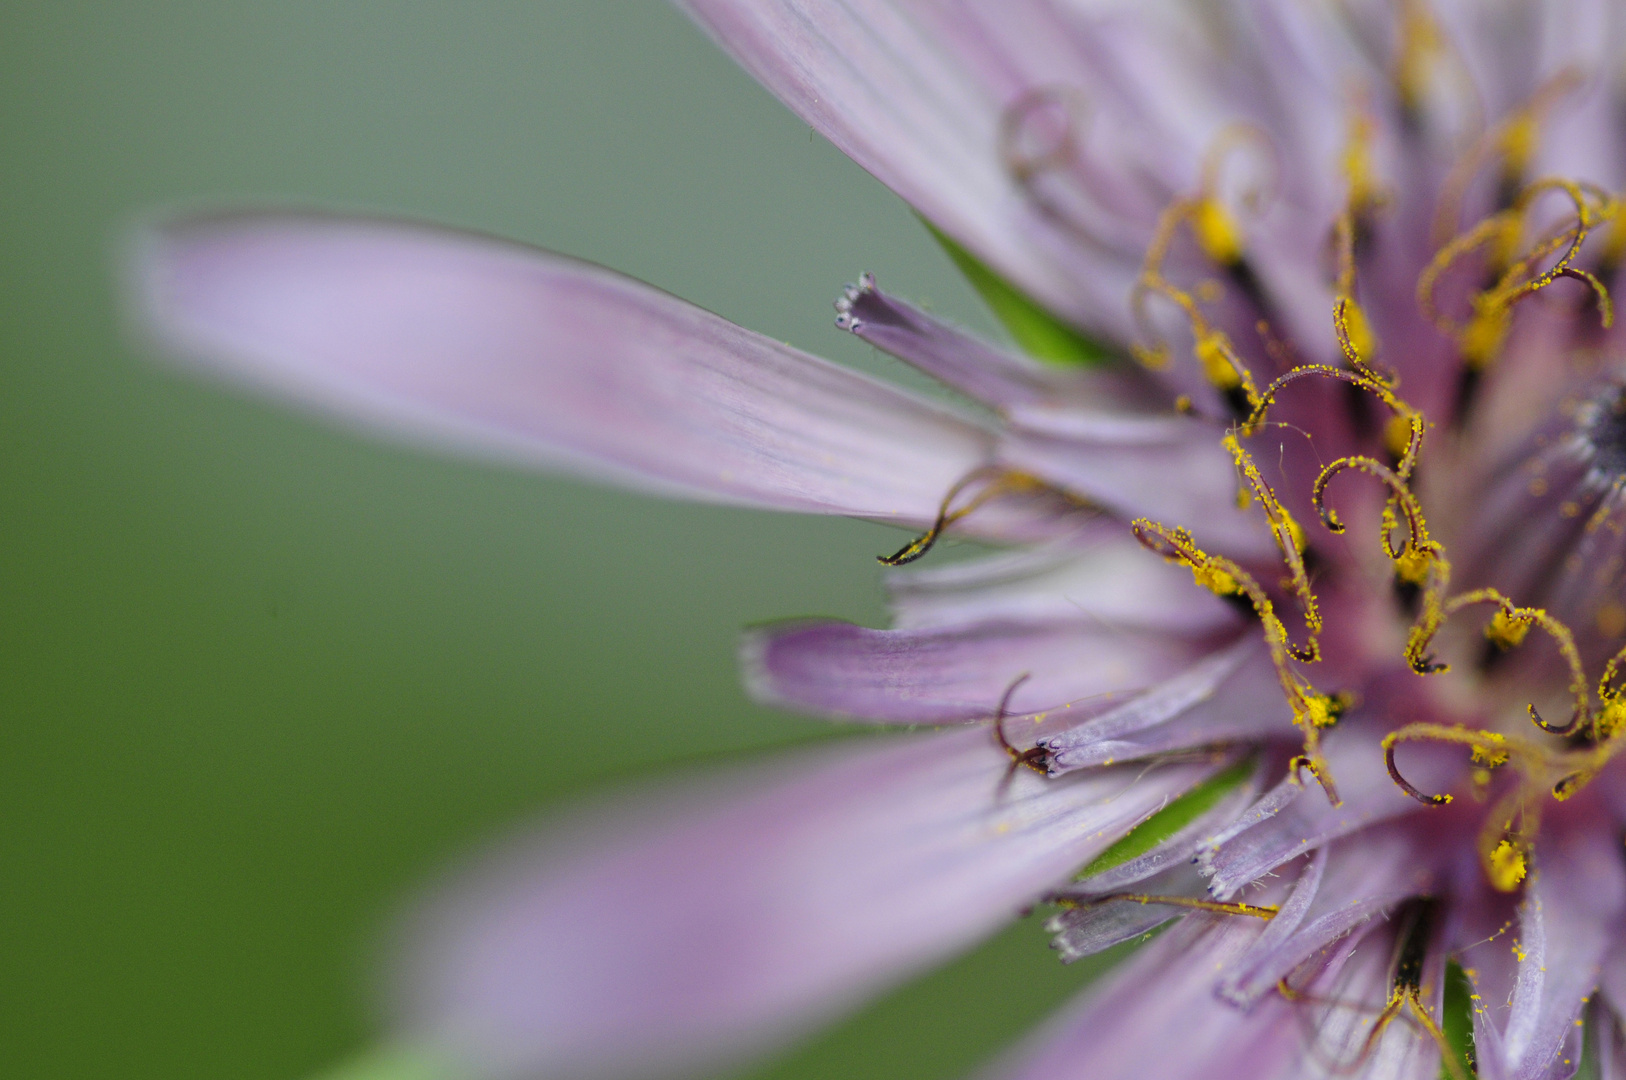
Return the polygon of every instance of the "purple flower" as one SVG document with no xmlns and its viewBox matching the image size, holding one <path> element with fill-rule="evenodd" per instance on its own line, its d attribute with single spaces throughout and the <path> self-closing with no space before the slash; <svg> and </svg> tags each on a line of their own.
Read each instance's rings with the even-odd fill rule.
<svg viewBox="0 0 1626 1080">
<path fill-rule="evenodd" d="M 797 352 L 609 271 L 505 242 L 395 221 L 249 212 L 176 221 L 150 233 L 136 263 L 139 312 L 161 345 L 214 371 L 383 430 L 688 498 L 868 518 L 916 529 L 891 572 L 892 630 L 813 620 L 753 631 L 742 650 L 748 683 L 760 698 L 811 713 L 946 730 L 863 739 L 586 808 L 426 906 L 398 976 L 404 1037 L 493 1075 L 602 1076 L 691 1072 L 766 1050 L 970 944 L 1025 908 L 1053 902 L 1055 946 L 1068 961 L 1179 921 L 992 1071 L 1005 1077 L 1428 1077 L 1467 1070 L 1443 1033 L 1447 982 L 1470 985 L 1474 1065 L 1482 1078 L 1571 1076 L 1585 1047 L 1605 1076 L 1626 1070 L 1626 868 L 1621 661 L 1626 625 L 1626 395 L 1610 301 L 1626 239 L 1615 195 L 1626 180 L 1622 13 L 1604 4 L 1264 0 L 1185 12 L 1169 6 L 690 1 L 691 12 L 749 71 L 930 221 L 1036 359 L 976 339 L 862 280 L 838 299 L 839 325 L 934 376 L 982 408 L 939 405 Z M 928 557 L 944 532 L 1006 545 L 1005 553 L 952 563 Z"/>
</svg>

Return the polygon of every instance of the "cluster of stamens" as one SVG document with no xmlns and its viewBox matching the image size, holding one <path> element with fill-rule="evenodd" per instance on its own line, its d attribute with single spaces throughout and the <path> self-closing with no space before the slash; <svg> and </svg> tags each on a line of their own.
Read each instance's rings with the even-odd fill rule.
<svg viewBox="0 0 1626 1080">
<path fill-rule="evenodd" d="M 1538 741 L 1454 725 L 1420 722 L 1402 726 L 1382 741 L 1389 771 L 1402 790 L 1431 806 L 1450 803 L 1451 795 L 1423 793 L 1405 779 L 1393 759 L 1396 746 L 1407 741 L 1467 745 L 1480 786 L 1488 784 L 1490 771 L 1512 763 L 1522 776 L 1488 814 L 1479 845 L 1485 872 L 1496 889 L 1513 890 L 1526 874 L 1530 839 L 1538 829 L 1542 791 L 1561 801 L 1580 791 L 1621 748 L 1616 736 L 1626 729 L 1626 704 L 1616 677 L 1626 649 L 1609 661 L 1596 687 L 1596 704 L 1571 630 L 1541 608 L 1522 606 L 1494 587 L 1451 593 L 1451 568 L 1444 545 L 1431 537 L 1420 501 L 1410 486 L 1429 425 L 1422 413 L 1397 396 L 1398 378 L 1372 366 L 1375 343 L 1354 293 L 1355 237 L 1382 199 L 1373 194 L 1361 142 L 1371 127 L 1357 121 L 1348 155 L 1349 199 L 1333 230 L 1341 263 L 1332 324 L 1347 367 L 1299 363 L 1260 391 L 1224 333 L 1202 317 L 1194 296 L 1168 281 L 1161 268 L 1175 226 L 1189 222 L 1198 247 L 1220 264 L 1240 257 L 1232 246 L 1217 252 L 1200 220 L 1222 212 L 1209 192 L 1176 204 L 1165 213 L 1135 294 L 1169 297 L 1189 318 L 1194 358 L 1227 404 L 1248 406 L 1222 439 L 1241 479 L 1241 502 L 1261 507 L 1288 573 L 1284 583 L 1298 604 L 1307 636 L 1295 645 L 1265 590 L 1234 562 L 1203 551 L 1189 531 L 1142 519 L 1132 525 L 1138 539 L 1157 554 L 1188 567 L 1199 585 L 1221 596 L 1245 595 L 1258 618 L 1304 747 L 1291 772 L 1309 771 L 1335 805 L 1338 794 L 1320 748 L 1321 735 L 1347 707 L 1348 696 L 1318 692 L 1294 665 L 1317 662 L 1322 619 L 1305 568 L 1305 534 L 1266 482 L 1244 441 L 1259 431 L 1283 389 L 1306 377 L 1339 380 L 1375 397 L 1390 410 L 1386 462 L 1368 455 L 1347 455 L 1322 467 L 1310 498 L 1323 526 L 1336 535 L 1346 528 L 1326 499 L 1329 483 L 1346 471 L 1366 474 L 1387 488 L 1378 539 L 1398 583 L 1421 599 L 1404 647 L 1404 661 L 1420 676 L 1450 670 L 1430 649 L 1445 622 L 1477 604 L 1494 608 L 1484 634 L 1501 650 L 1517 648 L 1535 626 L 1552 640 L 1570 672 L 1571 719 L 1562 727 L 1547 723 L 1531 703 L 1529 719 L 1543 733 L 1574 737 L 1582 745 L 1557 751 Z M 1526 185 L 1504 208 L 1445 243 L 1420 277 L 1417 295 L 1425 313 L 1456 342 L 1467 371 L 1482 371 L 1500 351 L 1516 304 L 1562 278 L 1578 279 L 1593 289 L 1605 327 L 1613 320 L 1609 292 L 1599 277 L 1573 264 L 1590 232 L 1618 216 L 1617 200 L 1593 186 L 1550 177 Z M 1476 250 L 1499 270 L 1488 285 L 1470 297 L 1471 317 L 1459 320 L 1438 310 L 1435 293 L 1442 274 Z M 1550 192 L 1565 195 L 1574 212 L 1519 250 L 1537 200 Z M 1167 348 L 1160 343 L 1140 354 L 1152 364 L 1166 363 Z"/>
<path fill-rule="evenodd" d="M 1485 729 L 1427 722 L 1407 723 L 1382 740 L 1390 775 L 1406 793 L 1431 806 L 1446 805 L 1453 796 L 1423 792 L 1406 780 L 1394 758 L 1398 745 L 1419 742 L 1466 746 L 1478 791 L 1488 787 L 1493 771 L 1512 765 L 1521 779 L 1489 812 L 1478 846 L 1487 877 L 1498 890 L 1514 890 L 1524 877 L 1544 795 L 1563 801 L 1579 792 L 1626 743 L 1626 688 L 1616 684 L 1626 648 L 1609 661 L 1596 685 L 1590 682 L 1572 631 L 1542 608 L 1522 605 L 1494 587 L 1451 593 L 1451 567 L 1444 545 L 1432 535 L 1412 483 L 1430 425 L 1424 414 L 1399 396 L 1399 378 L 1374 363 L 1380 345 L 1356 296 L 1357 250 L 1388 200 L 1371 165 L 1372 118 L 1356 109 L 1343 159 L 1348 195 L 1331 231 L 1338 267 L 1331 323 L 1345 364 L 1296 363 L 1262 388 L 1226 331 L 1205 314 L 1202 304 L 1222 292 L 1217 281 L 1187 289 L 1167 277 L 1164 266 L 1183 228 L 1203 255 L 1263 313 L 1270 303 L 1247 258 L 1246 232 L 1217 189 L 1225 159 L 1241 148 L 1270 149 L 1264 134 L 1244 125 L 1223 132 L 1206 157 L 1197 194 L 1173 201 L 1158 219 L 1131 301 L 1147 343 L 1133 349 L 1141 363 L 1155 369 L 1171 363 L 1173 350 L 1154 328 L 1146 304 L 1160 297 L 1182 314 L 1191 336 L 1191 355 L 1231 415 L 1222 443 L 1239 476 L 1238 506 L 1262 511 L 1286 572 L 1282 582 L 1303 627 L 1295 639 L 1269 590 L 1237 561 L 1204 550 L 1191 530 L 1142 518 L 1131 523 L 1134 536 L 1154 553 L 1188 568 L 1198 585 L 1247 609 L 1257 620 L 1303 747 L 1288 768 L 1296 782 L 1307 772 L 1336 806 L 1340 796 L 1321 745 L 1323 736 L 1355 702 L 1352 693 L 1320 691 L 1300 668 L 1321 661 L 1322 615 L 1308 566 L 1306 532 L 1278 496 L 1248 448 L 1285 390 L 1302 380 L 1334 380 L 1375 399 L 1391 414 L 1382 440 L 1387 459 L 1357 453 L 1326 463 L 1314 480 L 1310 504 L 1329 533 L 1343 534 L 1346 525 L 1326 500 L 1330 483 L 1345 473 L 1365 474 L 1386 489 L 1377 539 L 1398 587 L 1417 602 L 1402 656 L 1418 676 L 1450 670 L 1431 650 L 1444 624 L 1470 607 L 1492 608 L 1484 634 L 1498 650 L 1517 649 L 1537 627 L 1554 643 L 1568 670 L 1572 713 L 1566 725 L 1550 724 L 1529 704 L 1529 720 L 1542 733 L 1568 737 L 1566 748 Z M 1618 200 L 1594 185 L 1547 177 L 1508 190 L 1504 207 L 1444 241 L 1417 281 L 1417 300 L 1426 316 L 1456 343 L 1465 374 L 1475 376 L 1493 363 L 1507 339 L 1515 305 L 1564 278 L 1582 281 L 1592 291 L 1604 326 L 1613 321 L 1609 290 L 1597 275 L 1574 264 L 1590 234 L 1620 217 Z M 1027 473 L 991 466 L 968 474 L 947 494 L 932 528 L 881 562 L 898 566 L 923 556 L 951 525 L 999 496 L 1043 491 L 1081 501 Z M 1524 168 L 1540 117 L 1573 76 L 1566 72 L 1539 91 L 1532 103 L 1481 137 L 1466 157 L 1470 166 L 1449 182 L 1445 202 L 1453 204 L 1477 167 L 1500 158 L 1505 176 Z M 1444 311 L 1436 295 L 1443 275 L 1474 252 L 1492 269 L 1486 284 L 1469 297 L 1466 318 Z M 1555 226 L 1533 229 L 1534 210 L 1548 195 L 1566 198 L 1571 209 Z M 1003 703 L 998 733 L 1014 764 L 1044 770 L 1043 753 L 1018 751 L 1003 738 Z M 1265 198 L 1257 190 L 1241 201 L 1256 212 Z M 1190 398 L 1180 397 L 1177 410 L 1195 411 Z M 1257 326 L 1269 341 L 1267 318 Z"/>
</svg>

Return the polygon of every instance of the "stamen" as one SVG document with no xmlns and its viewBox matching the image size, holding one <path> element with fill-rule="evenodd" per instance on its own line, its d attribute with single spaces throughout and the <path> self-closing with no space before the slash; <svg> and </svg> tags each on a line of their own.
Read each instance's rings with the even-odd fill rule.
<svg viewBox="0 0 1626 1080">
<path fill-rule="evenodd" d="M 1132 352 L 1147 368 L 1162 368 L 1168 362 L 1169 348 L 1152 325 L 1144 303 L 1149 295 L 1161 295 L 1176 304 L 1186 316 L 1193 336 L 1193 353 L 1208 380 L 1223 396 L 1234 415 L 1245 416 L 1253 409 L 1257 396 L 1251 373 L 1238 356 L 1227 335 L 1210 325 L 1193 296 L 1164 278 L 1158 268 L 1173 228 L 1181 219 L 1175 215 L 1190 212 L 1190 203 L 1177 203 L 1165 211 L 1164 218 L 1168 225 L 1159 224 L 1159 233 L 1168 235 L 1155 239 L 1147 257 L 1147 264 L 1130 295 L 1133 314 L 1150 346 L 1132 346 Z"/>
<path fill-rule="evenodd" d="M 877 556 L 877 561 L 891 567 L 906 565 L 921 558 L 931 550 L 947 528 L 975 511 L 996 497 L 1007 494 L 1029 493 L 1041 490 L 1055 490 L 1033 475 L 996 466 L 984 466 L 972 471 L 955 483 L 942 500 L 935 520 L 928 530 L 889 556 Z M 954 500 L 973 485 L 985 481 L 986 485 L 959 508 L 951 510 Z M 1082 503 L 1074 496 L 1065 496 L 1073 501 Z"/>
<path fill-rule="evenodd" d="M 1271 192 L 1253 189 L 1244 196 L 1243 205 L 1255 212 L 1274 192 L 1276 168 L 1273 148 L 1264 132 L 1249 125 L 1233 125 L 1223 130 L 1205 154 L 1198 195 L 1173 201 L 1160 215 L 1143 260 L 1143 268 L 1130 297 L 1134 315 L 1149 345 L 1131 350 L 1144 365 L 1156 369 L 1167 363 L 1169 348 L 1152 326 L 1144 306 L 1147 295 L 1162 295 L 1183 309 L 1193 336 L 1193 353 L 1211 384 L 1223 395 L 1233 414 L 1239 417 L 1250 412 L 1257 397 L 1252 377 L 1227 336 L 1208 323 L 1191 292 L 1170 282 L 1162 273 L 1180 225 L 1187 225 L 1194 241 L 1209 261 L 1220 267 L 1262 315 L 1273 311 L 1260 280 L 1245 256 L 1245 241 L 1241 227 L 1217 193 L 1224 166 L 1234 152 L 1252 143 L 1270 163 Z"/>
<path fill-rule="evenodd" d="M 1144 518 L 1133 521 L 1131 530 L 1140 544 L 1169 561 L 1189 567 L 1197 584 L 1222 597 L 1240 594 L 1248 599 L 1262 624 L 1267 647 L 1296 726 L 1304 733 L 1304 753 L 1290 765 L 1290 774 L 1296 776 L 1301 768 L 1310 771 L 1334 807 L 1341 803 L 1325 760 L 1319 754 L 1320 731 L 1335 724 L 1351 703 L 1347 696 L 1320 694 L 1292 669 L 1290 661 L 1299 658 L 1301 652 L 1292 647 L 1287 629 L 1276 614 L 1274 604 L 1253 576 L 1230 559 L 1202 551 L 1185 528 L 1170 529 Z"/>
<path fill-rule="evenodd" d="M 1006 688 L 998 705 L 992 728 L 997 742 L 1012 760 L 1012 774 L 1017 768 L 1026 767 L 1048 776 L 1047 760 L 1049 755 L 1043 747 L 1037 746 L 1024 750 L 1018 750 L 1007 738 L 1004 729 L 1010 702 L 1016 690 L 1030 678 L 1030 673 L 1022 673 Z"/>
<path fill-rule="evenodd" d="M 1435 65 L 1439 59 L 1454 55 L 1447 38 L 1424 0 L 1400 0 L 1399 44 L 1394 62 L 1392 77 L 1401 109 L 1402 125 L 1409 130 L 1416 131 L 1421 129 L 1423 104 Z"/>
<path fill-rule="evenodd" d="M 1223 440 L 1237 468 L 1242 474 L 1253 497 L 1263 507 L 1271 531 L 1289 571 L 1292 588 L 1300 603 L 1308 632 L 1306 644 L 1302 647 L 1288 646 L 1288 650 L 1294 658 L 1306 663 L 1317 662 L 1320 657 L 1318 636 L 1323 624 L 1305 567 L 1304 557 L 1305 541 L 1302 529 L 1278 499 L 1253 460 L 1234 435 L 1228 433 Z"/>
<path fill-rule="evenodd" d="M 1114 893 L 1089 898 L 1084 900 L 1066 896 L 1053 897 L 1052 902 L 1067 908 L 1093 907 L 1115 902 L 1132 902 L 1144 905 L 1167 905 L 1224 914 L 1257 918 L 1268 921 L 1279 914 L 1280 908 L 1276 905 L 1254 905 L 1237 902 L 1223 902 L 1191 897 L 1126 893 Z"/>
<path fill-rule="evenodd" d="M 999 127 L 999 153 L 1005 169 L 1039 213 L 1091 246 L 1111 250 L 1113 245 L 1087 228 L 1078 212 L 1070 211 L 1056 189 L 1043 183 L 1047 177 L 1084 165 L 1081 147 L 1089 114 L 1087 98 L 1074 87 L 1052 85 L 1033 88 L 1016 99 L 1002 114 Z"/>
<path fill-rule="evenodd" d="M 1589 716 L 1589 700 L 1586 674 L 1573 634 L 1567 626 L 1552 617 L 1543 609 L 1517 606 L 1497 589 L 1483 588 L 1459 595 L 1444 605 L 1440 616 L 1444 619 L 1473 604 L 1494 603 L 1500 607 L 1487 629 L 1489 639 L 1502 648 L 1513 648 L 1521 644 L 1531 625 L 1540 626 L 1554 641 L 1570 670 L 1571 680 L 1569 688 L 1574 699 L 1574 718 L 1569 728 L 1557 733 L 1567 733 Z M 1541 718 L 1532 704 L 1529 710 L 1533 722 L 1544 730 L 1554 732 Z"/>
<path fill-rule="evenodd" d="M 1443 807 L 1455 800 L 1449 793 L 1428 794 L 1415 787 L 1401 774 L 1395 760 L 1395 748 L 1402 742 L 1434 742 L 1469 746 L 1474 764 L 1486 769 L 1496 768 L 1508 761 L 1512 750 L 1520 747 L 1499 733 L 1456 725 L 1419 722 L 1406 725 L 1388 734 L 1382 741 L 1387 770 L 1396 784 L 1409 795 L 1426 805 Z"/>
<path fill-rule="evenodd" d="M 1594 275 L 1571 266 L 1593 227 L 1618 215 L 1614 198 L 1594 187 L 1561 178 L 1545 178 L 1525 187 L 1511 206 L 1488 217 L 1443 245 L 1419 278 L 1417 296 L 1425 315 L 1443 332 L 1456 338 L 1466 370 L 1474 373 L 1487 367 L 1500 351 L 1511 324 L 1512 306 L 1564 276 L 1584 281 L 1603 297 L 1608 291 Z M 1494 283 L 1470 297 L 1470 317 L 1465 322 L 1442 313 L 1437 306 L 1436 292 L 1441 276 L 1466 254 L 1482 248 L 1489 248 L 1491 265 L 1500 271 Z M 1575 218 L 1535 242 L 1523 256 L 1513 256 L 1530 211 L 1540 195 L 1553 191 L 1564 193 L 1574 203 Z M 1600 298 L 1600 311 L 1606 326 L 1612 319 L 1612 304 Z M 1558 259 L 1545 271 L 1535 272 L 1536 264 L 1559 251 Z"/>
<path fill-rule="evenodd" d="M 1533 784 L 1521 784 L 1501 799 L 1487 816 L 1479 836 L 1478 845 L 1482 866 L 1492 887 L 1502 892 L 1513 892 L 1528 874 L 1530 847 L 1529 838 L 1538 834 L 1540 821 L 1539 802 L 1531 799 Z"/>
</svg>

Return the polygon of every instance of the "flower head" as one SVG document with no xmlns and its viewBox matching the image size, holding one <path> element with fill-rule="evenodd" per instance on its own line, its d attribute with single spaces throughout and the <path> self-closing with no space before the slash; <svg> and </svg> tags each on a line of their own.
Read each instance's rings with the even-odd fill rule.
<svg viewBox="0 0 1626 1080">
<path fill-rule="evenodd" d="M 982 409 L 938 405 L 777 344 L 609 271 L 486 238 L 372 219 L 250 213 L 181 220 L 151 234 L 138 263 L 141 312 L 166 347 L 221 372 L 373 426 L 685 497 L 884 520 L 915 530 L 889 563 L 893 628 L 809 620 L 752 631 L 742 648 L 748 684 L 760 698 L 817 714 L 947 730 L 856 742 L 589 809 L 430 906 L 401 980 L 407 1030 L 494 1073 L 599 1076 L 699 1068 L 770 1046 L 980 937 L 1022 908 L 1048 901 L 1061 958 L 1072 960 L 1179 921 L 998 1068 L 1013 1077 L 1431 1075 L 1567 1077 L 1587 1050 L 1619 1069 L 1626 993 L 1626 764 L 1626 376 L 1615 341 L 1611 292 L 1625 247 L 1621 17 L 1606 5 L 1255 2 L 1189 11 L 1022 2 L 981 5 L 690 2 L 692 13 L 750 72 L 922 213 L 1033 356 L 983 342 L 861 279 L 837 299 L 838 325 L 939 379 Z M 1473 1063 L 1444 1034 L 1453 979 L 1472 1001 Z M 1001 555 L 939 563 L 931 549 L 956 533 L 1008 546 Z"/>
</svg>

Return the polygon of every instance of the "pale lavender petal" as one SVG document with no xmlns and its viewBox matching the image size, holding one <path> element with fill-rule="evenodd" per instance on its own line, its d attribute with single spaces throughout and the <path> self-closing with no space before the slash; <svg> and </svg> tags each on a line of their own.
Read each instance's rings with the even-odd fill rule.
<svg viewBox="0 0 1626 1080">
<path fill-rule="evenodd" d="M 1578 1061 L 1578 1031 L 1575 1021 L 1598 981 L 1605 954 L 1618 937 L 1620 917 L 1626 909 L 1626 871 L 1618 836 L 1610 829 L 1571 821 L 1568 828 L 1551 830 L 1551 837 L 1538 845 L 1536 870 L 1519 914 L 1519 938 L 1505 947 L 1514 949 L 1517 973 L 1505 1018 L 1492 1016 L 1487 1022 L 1501 1020 L 1495 1064 L 1486 1071 L 1518 1080 L 1537 1080 L 1563 1068 L 1565 1058 Z"/>
<path fill-rule="evenodd" d="M 906 723 L 949 723 L 991 718 L 1006 690 L 1020 677 L 1027 676 L 1011 697 L 1012 716 L 1050 710 L 1099 708 L 1115 697 L 1155 684 L 1190 664 L 1218 642 L 1124 631 L 1076 621 L 1039 623 L 993 622 L 953 628 L 914 630 L 878 630 L 833 620 L 813 620 L 760 627 L 746 635 L 740 651 L 747 685 L 759 700 L 785 707 L 848 717 Z"/>
<path fill-rule="evenodd" d="M 1128 701 L 1039 742 L 1047 751 L 1051 774 L 1237 739 L 1287 735 L 1292 729 L 1292 716 L 1282 699 L 1275 670 L 1262 643 L 1250 634 Z"/>
<path fill-rule="evenodd" d="M 1397 787 L 1387 773 L 1378 733 L 1356 729 L 1356 723 L 1345 721 L 1351 726 L 1335 729 L 1322 745 L 1342 802 L 1335 808 L 1312 780 L 1305 787 L 1288 777 L 1232 826 L 1207 843 L 1198 857 L 1211 876 L 1211 889 L 1216 896 L 1226 897 L 1291 859 L 1337 838 L 1380 822 L 1415 813 L 1431 813 Z M 1443 790 L 1464 772 L 1462 755 L 1445 752 L 1444 748 L 1419 746 L 1405 759 L 1408 778 L 1424 790 Z M 1463 843 L 1471 843 L 1471 828 Z"/>
<path fill-rule="evenodd" d="M 1082 272 L 1071 243 L 1023 194 L 998 155 L 1000 120 L 1017 94 L 981 82 L 942 35 L 900 4 L 865 0 L 855 3 L 819 0 L 764 4 L 740 0 L 684 0 L 683 6 L 752 75 L 818 131 L 937 225 L 1050 309 L 1126 341 L 1129 328 L 1123 301 L 1135 272 L 1134 262 L 1096 260 L 1096 274 Z"/>
<path fill-rule="evenodd" d="M 386 431 L 690 498 L 918 523 L 930 521 L 949 487 L 988 458 L 990 438 L 979 426 L 901 391 L 752 333 L 660 291 L 586 263 L 487 237 L 385 220 L 263 213 L 194 218 L 154 230 L 140 247 L 135 268 L 138 313 L 161 345 L 223 375 Z"/>
<path fill-rule="evenodd" d="M 837 325 L 962 392 L 995 408 L 1062 398 L 1087 399 L 1092 380 L 1087 369 L 1049 364 L 997 347 L 957 327 L 948 324 L 878 289 L 873 275 L 865 273 L 858 284 L 849 286 L 837 303 Z"/>
<path fill-rule="evenodd" d="M 424 910 L 410 926 L 401 1015 L 408 1036 L 436 1041 L 489 1072 L 568 1077 L 689 1074 L 771 1046 L 979 939 L 1027 906 L 1172 796 L 1199 781 L 1224 762 L 1099 772 L 1052 782 L 1030 772 L 1010 778 L 1007 759 L 977 730 L 851 741 L 763 769 L 709 776 L 653 793 L 602 800 L 537 842 L 513 846 Z"/>
<path fill-rule="evenodd" d="M 1216 992 L 1235 1003 L 1244 1004 L 1251 1003 L 1253 996 L 1237 992 L 1247 983 L 1249 959 L 1271 955 L 1292 938 L 1305 919 L 1313 903 L 1318 899 L 1326 871 L 1328 848 L 1323 847 L 1310 854 L 1294 882 L 1291 892 L 1265 930 L 1233 968 L 1224 975 L 1216 987 Z"/>
<path fill-rule="evenodd" d="M 1301 1035 L 1290 1005 L 1280 998 L 1267 999 L 1246 1014 L 1214 997 L 1214 979 L 1255 941 L 1266 925 L 1259 920 L 1198 913 L 1188 916 L 1094 986 L 1076 1006 L 1054 1018 L 983 1076 L 988 1080 L 1198 1080 L 1284 1080 L 1297 1074 Z"/>
<path fill-rule="evenodd" d="M 1442 1075 L 1439 1048 L 1421 1025 L 1401 1017 L 1386 1026 L 1376 1045 L 1366 1051 L 1374 1014 L 1388 1001 L 1393 988 L 1394 958 L 1403 924 L 1375 922 L 1332 946 L 1322 973 L 1301 988 L 1317 1002 L 1303 1007 L 1300 1022 L 1310 1033 L 1293 1080 L 1329 1080 L 1354 1077 L 1358 1080 L 1438 1080 Z M 1443 995 L 1445 950 L 1431 945 L 1425 955 L 1421 988 L 1424 1005 L 1438 1018 Z"/>
<path fill-rule="evenodd" d="M 999 440 L 999 461 L 1050 481 L 1127 520 L 1141 517 L 1193 529 L 1202 544 L 1242 559 L 1268 557 L 1275 550 L 1260 512 L 1237 509 L 1235 465 L 1221 445 L 1218 427 L 1205 421 L 1184 417 L 1146 418 L 1035 407 L 1011 410 L 1012 430 Z"/>
<path fill-rule="evenodd" d="M 1072 541 L 950 563 L 911 566 L 888 573 L 886 579 L 895 624 L 901 628 L 945 627 L 998 620 L 1037 621 L 1078 618 L 1105 626 L 1167 631 L 1180 634 L 1222 633 L 1241 624 L 1236 609 L 1205 590 L 1194 588 L 1190 572 L 1156 557 L 1130 538 L 1123 523 L 1106 520 L 1094 523 Z"/>
<path fill-rule="evenodd" d="M 1337 940 L 1373 918 L 1392 910 L 1408 898 L 1437 892 L 1443 878 L 1428 858 L 1428 847 L 1405 830 L 1392 828 L 1369 829 L 1319 850 L 1282 913 L 1221 985 L 1223 995 L 1244 1007 L 1275 991 L 1278 983 Z M 1329 852 L 1323 864 L 1321 852 Z"/>
<path fill-rule="evenodd" d="M 1262 758 L 1246 781 L 1220 798 L 1211 809 L 1197 816 L 1187 825 L 1171 834 L 1148 851 L 1117 866 L 1080 880 L 1075 888 L 1097 894 L 1122 890 L 1179 864 L 1194 863 L 1199 846 L 1223 823 L 1231 821 L 1255 799 L 1268 766 Z"/>
</svg>

